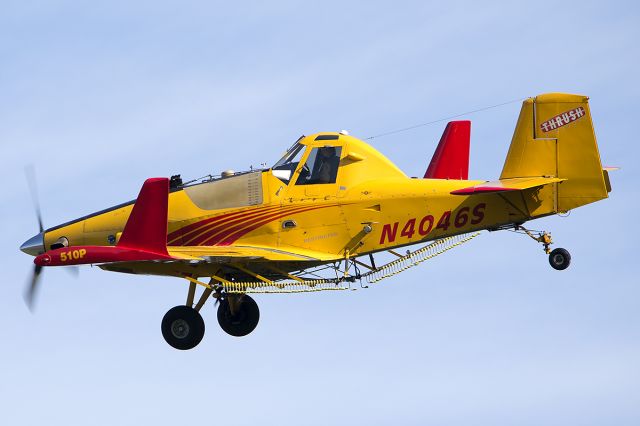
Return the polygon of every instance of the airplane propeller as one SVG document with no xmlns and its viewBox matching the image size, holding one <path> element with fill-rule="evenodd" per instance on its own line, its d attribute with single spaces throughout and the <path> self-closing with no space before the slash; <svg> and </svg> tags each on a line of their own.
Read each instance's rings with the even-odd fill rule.
<svg viewBox="0 0 640 426">
<path fill-rule="evenodd" d="M 44 228 L 37 188 L 37 182 L 35 172 L 33 165 L 25 167 L 25 173 L 35 212 L 38 225 L 39 233 L 37 237 L 43 238 Z M 42 266 L 34 265 L 33 272 L 27 282 L 27 286 L 24 295 L 25 301 L 29 309 L 33 312 L 34 306 L 34 300 L 37 292 L 43 267 Z M 74 276 L 77 277 L 79 273 L 79 268 L 76 266 L 69 266 L 64 268 Z M 45 241 L 41 241 L 39 244 L 43 245 Z M 41 246 L 42 250 L 46 251 L 43 246 Z"/>
<path fill-rule="evenodd" d="M 38 194 L 37 191 L 37 184 L 34 167 L 32 165 L 25 167 L 25 173 L 27 182 L 31 196 L 38 224 L 40 234 L 43 234 L 44 229 Z M 27 287 L 24 296 L 27 306 L 32 312 L 34 305 L 34 298 L 38 288 L 38 284 L 40 280 L 40 276 L 42 272 L 42 266 L 34 265 L 34 269 L 30 278 L 27 282 Z"/>
</svg>

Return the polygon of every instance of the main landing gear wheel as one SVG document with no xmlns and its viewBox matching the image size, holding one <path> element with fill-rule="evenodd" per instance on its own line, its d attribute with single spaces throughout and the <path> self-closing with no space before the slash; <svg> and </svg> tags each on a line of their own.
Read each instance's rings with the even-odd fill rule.
<svg viewBox="0 0 640 426">
<path fill-rule="evenodd" d="M 191 349 L 198 345 L 204 336 L 205 330 L 205 324 L 201 315 L 193 308 L 185 305 L 181 305 L 173 308 L 168 311 L 163 318 L 161 325 L 162 334 L 167 343 L 173 347 L 180 350 L 186 350 Z"/>
<path fill-rule="evenodd" d="M 255 329 L 259 321 L 259 309 L 257 304 L 254 299 L 247 295 L 240 296 L 228 296 L 220 300 L 217 312 L 217 319 L 222 329 L 227 333 L 233 336 L 239 337 L 247 335 Z"/>
<path fill-rule="evenodd" d="M 569 267 L 571 259 L 570 253 L 566 249 L 562 248 L 553 249 L 549 255 L 549 262 L 552 267 L 557 270 L 563 270 Z"/>
</svg>

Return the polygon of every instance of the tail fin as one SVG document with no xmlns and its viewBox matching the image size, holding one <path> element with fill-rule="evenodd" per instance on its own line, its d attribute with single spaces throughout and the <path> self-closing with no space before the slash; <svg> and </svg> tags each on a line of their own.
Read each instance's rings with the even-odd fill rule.
<svg viewBox="0 0 640 426">
<path fill-rule="evenodd" d="M 557 93 L 550 93 L 531 98 L 524 101 L 500 179 L 535 177 L 549 177 L 565 179 L 562 183 L 554 183 L 554 203 L 549 212 L 565 212 L 571 209 L 606 198 L 608 192 L 598 150 L 588 103 L 588 96 Z"/>
<path fill-rule="evenodd" d="M 468 176 L 470 137 L 470 133 L 471 121 L 453 121 L 448 123 L 433 156 L 426 172 L 423 178 L 436 179 L 446 179 L 467 180 Z"/>
<path fill-rule="evenodd" d="M 169 178 L 150 178 L 145 181 L 118 242 L 116 246 L 163 254 L 167 254 L 168 199 L 169 189 Z"/>
</svg>

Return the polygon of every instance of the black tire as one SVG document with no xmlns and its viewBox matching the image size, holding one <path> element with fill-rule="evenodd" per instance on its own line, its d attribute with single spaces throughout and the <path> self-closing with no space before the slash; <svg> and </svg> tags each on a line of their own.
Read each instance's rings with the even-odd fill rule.
<svg viewBox="0 0 640 426">
<path fill-rule="evenodd" d="M 170 346 L 180 350 L 188 350 L 193 348 L 199 344 L 203 337 L 205 332 L 205 324 L 203 319 L 199 312 L 189 306 L 181 305 L 169 310 L 162 319 L 161 328 L 163 337 Z"/>
<path fill-rule="evenodd" d="M 243 295 L 239 301 L 235 315 L 231 314 L 228 299 L 222 299 L 218 307 L 217 316 L 219 324 L 225 332 L 233 336 L 240 337 L 245 336 L 252 332 L 258 324 L 260 315 L 258 306 L 254 299 L 247 295 Z"/>
<path fill-rule="evenodd" d="M 552 267 L 557 270 L 563 270 L 568 268 L 570 264 L 571 260 L 570 253 L 566 249 L 560 248 L 555 248 L 549 255 L 549 262 Z"/>
</svg>

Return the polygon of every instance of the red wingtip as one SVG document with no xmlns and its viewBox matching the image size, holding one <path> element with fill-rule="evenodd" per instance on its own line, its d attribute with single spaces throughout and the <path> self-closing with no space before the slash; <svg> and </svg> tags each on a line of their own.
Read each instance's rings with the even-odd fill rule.
<svg viewBox="0 0 640 426">
<path fill-rule="evenodd" d="M 436 179 L 449 179 L 464 180 L 468 179 L 470 136 L 471 122 L 467 120 L 463 121 L 453 121 L 448 123 L 433 156 L 426 172 L 423 178 Z"/>
<path fill-rule="evenodd" d="M 156 253 L 167 254 L 168 199 L 169 189 L 169 178 L 150 178 L 145 181 L 126 224 L 121 237 L 117 245 L 119 247 L 143 250 Z"/>
</svg>

